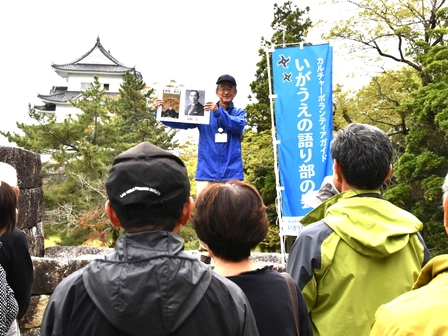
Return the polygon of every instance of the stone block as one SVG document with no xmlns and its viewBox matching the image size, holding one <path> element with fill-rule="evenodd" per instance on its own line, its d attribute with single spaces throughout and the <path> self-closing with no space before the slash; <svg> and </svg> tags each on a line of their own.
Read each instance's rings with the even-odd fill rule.
<svg viewBox="0 0 448 336">
<path fill-rule="evenodd" d="M 44 239 L 43 222 L 38 222 L 37 225 L 31 228 L 26 228 L 22 229 L 26 234 L 29 247 L 29 251 L 32 256 L 39 257 L 43 257 L 44 255 Z"/>
<path fill-rule="evenodd" d="M 59 283 L 67 276 L 68 260 L 32 257 L 33 266 L 34 270 L 34 279 L 31 291 L 32 295 L 51 294 Z"/>
<path fill-rule="evenodd" d="M 21 336 L 40 336 L 40 328 L 36 328 L 34 329 L 22 330 L 21 332 Z"/>
<path fill-rule="evenodd" d="M 48 295 L 33 295 L 31 298 L 29 307 L 26 313 L 23 317 L 19 322 L 19 326 L 21 330 L 29 329 L 40 328 L 44 313 L 48 303 L 50 296 Z M 40 333 L 38 334 L 33 333 L 32 335 L 40 335 Z"/>
<path fill-rule="evenodd" d="M 22 229 L 23 228 L 30 228 L 34 227 L 38 223 L 42 221 L 43 214 L 44 210 L 44 196 L 42 188 L 33 188 L 31 189 L 21 189 L 18 201 L 18 217 L 17 226 Z"/>
<path fill-rule="evenodd" d="M 5 162 L 11 165 L 16 168 L 18 175 L 18 179 L 22 182 L 20 186 L 21 189 L 25 189 L 38 188 L 42 186 L 42 180 L 41 171 L 42 167 L 41 158 L 39 154 L 26 150 L 16 147 L 0 146 L 0 162 Z"/>
<path fill-rule="evenodd" d="M 72 259 L 84 255 L 96 255 L 98 256 L 108 254 L 115 250 L 111 248 L 107 248 L 88 246 L 52 246 L 45 249 L 44 254 L 45 258 L 55 258 Z"/>
</svg>

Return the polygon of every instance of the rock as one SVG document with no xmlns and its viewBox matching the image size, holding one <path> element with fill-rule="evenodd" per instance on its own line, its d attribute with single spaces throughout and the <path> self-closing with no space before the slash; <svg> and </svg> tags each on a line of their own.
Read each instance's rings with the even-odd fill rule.
<svg viewBox="0 0 448 336">
<path fill-rule="evenodd" d="M 68 260 L 55 259 L 35 257 L 32 257 L 32 259 L 34 270 L 34 277 L 33 284 L 31 289 L 32 295 L 51 294 L 59 283 L 65 278 L 67 274 L 68 264 Z"/>
<path fill-rule="evenodd" d="M 89 246 L 53 246 L 45 249 L 44 254 L 45 258 L 53 258 L 72 259 L 84 255 L 103 255 L 108 254 L 114 251 L 114 249 L 110 248 L 95 247 Z"/>
<path fill-rule="evenodd" d="M 44 237 L 43 224 L 44 223 L 40 222 L 35 226 L 34 227 L 27 229 L 29 228 L 22 229 L 25 233 L 27 236 L 29 251 L 32 256 L 41 257 L 45 256 L 44 255 Z"/>
<path fill-rule="evenodd" d="M 43 214 L 44 210 L 44 196 L 42 188 L 38 188 L 26 189 L 20 189 L 20 192 L 18 202 L 18 216 L 17 227 L 22 228 L 30 228 L 34 227 L 38 223 L 42 221 Z"/>
<path fill-rule="evenodd" d="M 49 300 L 50 295 L 40 295 L 36 296 L 31 297 L 30 305 L 27 312 L 19 322 L 19 326 L 21 330 L 25 329 L 29 329 L 40 328 L 45 310 Z M 34 335 L 40 335 L 40 331 L 39 334 L 31 334 Z"/>
</svg>

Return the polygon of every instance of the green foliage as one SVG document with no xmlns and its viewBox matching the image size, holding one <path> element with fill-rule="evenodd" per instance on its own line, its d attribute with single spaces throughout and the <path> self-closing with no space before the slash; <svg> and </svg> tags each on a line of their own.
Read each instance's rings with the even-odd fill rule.
<svg viewBox="0 0 448 336">
<path fill-rule="evenodd" d="M 309 8 L 307 7 L 303 10 L 298 9 L 291 1 L 287 1 L 281 6 L 274 4 L 274 19 L 270 26 L 276 31 L 270 40 L 266 40 L 264 37 L 260 40 L 262 46 L 289 44 L 297 44 L 303 42 L 308 30 L 311 26 L 311 22 L 309 18 L 304 18 L 304 15 L 309 13 Z M 245 107 L 248 115 L 248 125 L 258 131 L 270 130 L 272 125 L 271 121 L 267 61 L 266 51 L 261 47 L 258 52 L 261 58 L 257 65 L 257 69 L 255 75 L 255 80 L 250 83 L 250 87 L 254 97 L 250 96 L 251 104 Z"/>
<path fill-rule="evenodd" d="M 448 171 L 448 130 L 446 121 L 448 117 L 448 70 L 447 47 L 436 46 L 427 51 L 427 55 L 422 55 L 423 67 L 426 77 L 431 79 L 431 83 L 420 88 L 404 105 L 406 109 L 412 112 L 412 127 L 406 137 L 406 150 L 395 165 L 395 176 L 398 183 L 396 187 L 388 191 L 386 195 L 389 199 L 415 214 L 426 225 L 422 234 L 434 255 L 448 252 L 448 243 L 443 226 L 443 210 L 441 206 L 442 193 L 441 188 L 444 178 Z"/>
<path fill-rule="evenodd" d="M 190 192 L 192 197 L 195 198 L 196 196 L 196 185 L 195 176 L 197 164 L 198 160 L 197 155 L 198 152 L 197 145 L 192 139 L 187 139 L 176 149 L 179 151 L 178 156 L 184 163 L 187 169 L 188 174 L 190 182 Z"/>
<path fill-rule="evenodd" d="M 274 203 L 276 196 L 276 184 L 274 172 L 274 157 L 271 131 L 256 132 L 252 130 L 247 130 L 242 142 L 243 154 L 243 158 L 245 170 L 245 176 L 246 180 L 257 188 L 266 204 L 270 204 Z"/>
<path fill-rule="evenodd" d="M 199 240 L 197 237 L 196 233 L 191 224 L 192 223 L 187 223 L 181 230 L 179 234 L 183 241 L 185 250 L 198 250 L 199 246 Z"/>
<path fill-rule="evenodd" d="M 90 88 L 82 93 L 82 97 L 70 103 L 81 111 L 75 115 L 68 115 L 63 121 L 59 121 L 53 116 L 43 115 L 29 107 L 29 115 L 36 122 L 31 125 L 16 123 L 23 134 L 4 132 L 0 133 L 19 146 L 38 153 L 51 153 L 51 160 L 44 165 L 44 179 L 45 213 L 47 230 L 60 232 L 61 244 L 70 244 L 79 245 L 86 242 L 113 246 L 121 231 L 110 224 L 104 213 L 104 205 L 107 199 L 104 182 L 115 156 L 127 149 L 143 141 L 147 141 L 166 149 L 172 149 L 174 144 L 173 139 L 175 132 L 168 130 L 156 120 L 149 101 L 153 90 L 146 87 L 145 83 L 131 74 L 127 74 L 124 82 L 121 86 L 119 95 L 114 99 L 107 95 L 96 76 Z"/>
<path fill-rule="evenodd" d="M 280 252 L 280 244 L 279 229 L 278 225 L 273 224 L 275 225 L 269 225 L 268 233 L 263 241 L 259 243 L 258 247 L 262 253 L 263 252 L 278 253 Z"/>
<path fill-rule="evenodd" d="M 344 122 L 364 122 L 376 125 L 388 133 L 396 146 L 398 159 L 394 165 L 394 174 L 385 194 L 386 198 L 417 216 L 424 224 L 423 236 L 434 255 L 448 252 L 447 238 L 443 228 L 443 212 L 441 206 L 441 187 L 443 179 L 448 170 L 448 135 L 447 131 L 448 109 L 447 96 L 448 51 L 446 45 L 448 29 L 447 8 L 443 6 L 446 0 L 426 1 L 410 0 L 405 2 L 390 0 L 380 2 L 371 0 L 335 0 L 331 2 L 351 4 L 353 14 L 350 18 L 341 20 L 333 26 L 324 38 L 331 39 L 341 39 L 349 42 L 348 51 L 376 52 L 381 58 L 395 61 L 402 66 L 397 72 L 385 72 L 373 78 L 370 84 L 352 95 L 341 92 L 336 95 L 336 106 L 335 125 L 343 126 Z"/>
<path fill-rule="evenodd" d="M 276 183 L 274 171 L 274 158 L 271 131 L 256 132 L 252 130 L 248 130 L 245 134 L 242 145 L 243 149 L 243 158 L 245 170 L 245 180 L 255 186 L 259 191 L 267 208 L 267 212 L 270 225 L 268 233 L 264 241 L 259 244 L 259 249 L 263 252 L 278 252 L 280 249 L 280 244 L 279 229 L 277 224 L 278 216 L 275 206 L 276 192 Z"/>
<path fill-rule="evenodd" d="M 164 149 L 172 149 L 175 144 L 172 138 L 176 135 L 176 130 L 171 128 L 167 128 L 157 121 L 154 115 L 154 110 L 148 102 L 150 101 L 154 90 L 146 87 L 146 85 L 143 81 L 128 73 L 123 84 L 121 85 L 120 92 L 118 99 L 114 100 L 111 105 L 111 112 L 114 117 L 111 125 L 114 135 L 114 149 L 119 153 L 141 142 L 148 141 Z"/>
<path fill-rule="evenodd" d="M 277 223 L 277 213 L 275 209 L 276 191 L 276 180 L 274 170 L 274 160 L 272 131 L 272 122 L 269 95 L 269 81 L 266 51 L 260 47 L 259 52 L 260 60 L 257 64 L 255 79 L 250 85 L 253 96 L 249 96 L 251 103 L 245 107 L 248 115 L 248 126 L 252 128 L 246 132 L 243 138 L 243 159 L 245 170 L 245 180 L 255 186 L 259 191 L 267 208 L 270 225 L 266 239 L 258 246 L 263 251 L 280 251 L 280 241 Z M 309 11 L 308 7 L 303 10 L 298 9 L 291 1 L 287 1 L 281 6 L 274 4 L 274 18 L 270 26 L 276 31 L 271 40 L 261 39 L 262 46 L 289 44 L 298 44 L 303 42 L 311 23 L 310 19 L 304 17 Z"/>
<path fill-rule="evenodd" d="M 334 91 L 333 104 L 334 108 L 333 123 L 335 130 L 343 128 L 349 123 L 354 122 L 371 124 L 377 126 L 388 134 L 394 144 L 398 154 L 404 153 L 405 147 L 405 138 L 411 126 L 411 122 L 412 110 L 408 109 L 405 102 L 410 99 L 412 93 L 421 87 L 421 82 L 420 78 L 415 70 L 406 68 L 402 68 L 399 70 L 385 71 L 379 75 L 373 76 L 370 82 L 355 92 L 344 92 L 342 86 L 337 86 Z"/>
</svg>

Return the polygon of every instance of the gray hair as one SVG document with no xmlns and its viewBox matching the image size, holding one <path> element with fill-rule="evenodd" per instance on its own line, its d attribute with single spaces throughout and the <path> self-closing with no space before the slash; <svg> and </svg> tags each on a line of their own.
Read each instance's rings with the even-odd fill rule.
<svg viewBox="0 0 448 336">
<path fill-rule="evenodd" d="M 393 155 L 393 146 L 387 134 L 378 128 L 371 125 L 352 123 L 337 133 L 330 146 L 332 157 L 339 164 L 342 173 L 346 181 L 351 187 L 359 189 L 379 189 L 389 173 Z"/>
</svg>

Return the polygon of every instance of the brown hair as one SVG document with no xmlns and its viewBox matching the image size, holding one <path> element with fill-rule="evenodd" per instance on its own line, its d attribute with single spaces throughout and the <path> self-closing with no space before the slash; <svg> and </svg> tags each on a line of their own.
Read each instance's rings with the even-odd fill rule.
<svg viewBox="0 0 448 336">
<path fill-rule="evenodd" d="M 225 260 L 237 262 L 245 259 L 250 256 L 250 250 L 265 238 L 268 228 L 268 222 L 264 203 L 256 188 L 249 184 L 238 180 L 234 180 L 223 183 L 215 183 L 210 185 L 203 190 L 198 197 L 195 203 L 196 209 L 191 219 L 192 224 L 195 229 L 200 240 L 206 243 L 213 254 L 214 255 Z"/>
<path fill-rule="evenodd" d="M 10 185 L 5 182 L 0 181 L 0 231 L 6 230 L 6 232 L 12 232 L 16 224 L 16 217 L 17 199 L 16 195 Z"/>
</svg>

